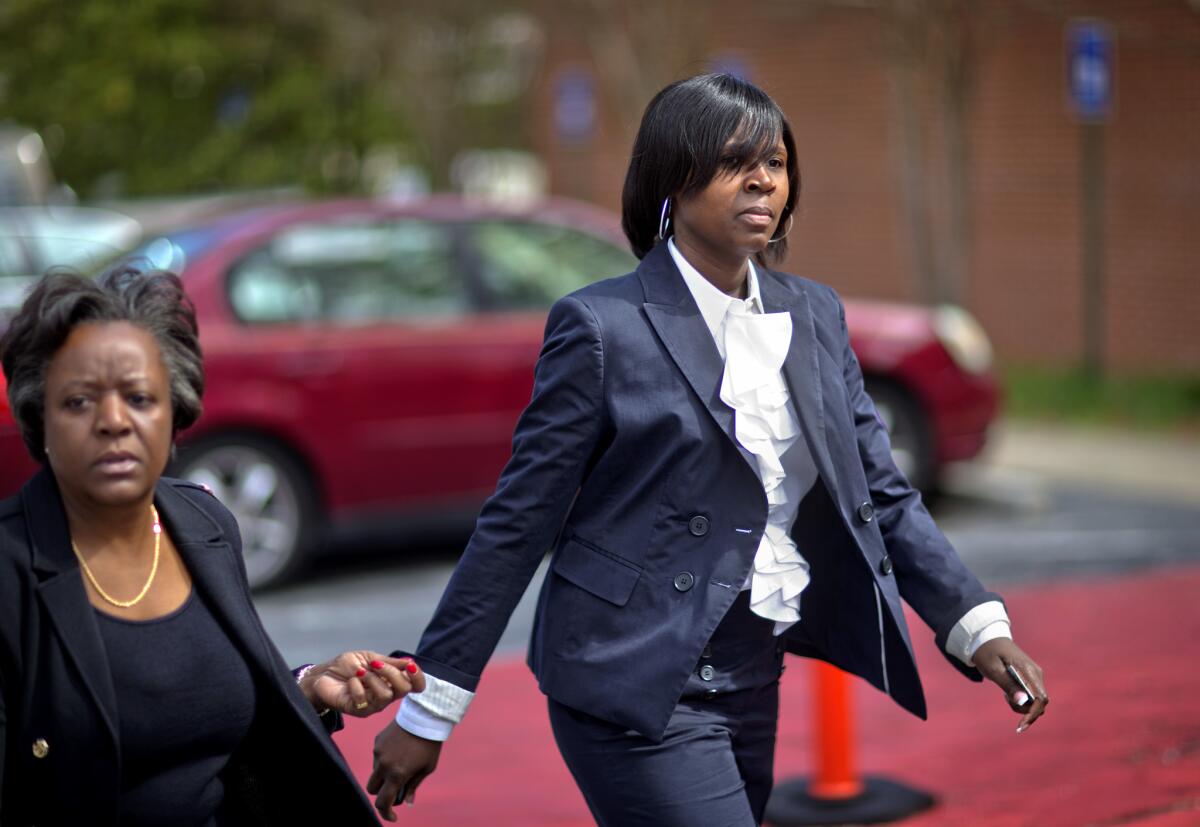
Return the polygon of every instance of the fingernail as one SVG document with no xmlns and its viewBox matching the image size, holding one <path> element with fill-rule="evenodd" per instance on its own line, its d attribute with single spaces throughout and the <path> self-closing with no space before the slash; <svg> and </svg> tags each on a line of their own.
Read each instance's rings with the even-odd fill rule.
<svg viewBox="0 0 1200 827">
<path fill-rule="evenodd" d="M 1028 695 L 1023 691 L 1018 691 L 1014 697 L 1015 703 L 1019 706 L 1024 706 L 1030 700 Z"/>
<path fill-rule="evenodd" d="M 416 663 L 411 661 L 406 665 L 405 670 L 410 674 L 416 674 L 418 670 Z"/>
<path fill-rule="evenodd" d="M 356 677 L 360 678 L 366 675 L 366 670 L 360 667 L 356 671 Z"/>
<path fill-rule="evenodd" d="M 375 670 L 379 670 L 384 668 L 385 664 L 378 660 L 372 660 L 370 663 L 371 668 Z"/>
<path fill-rule="evenodd" d="M 1017 727 L 1016 732 L 1018 734 L 1024 732 L 1027 728 L 1026 724 L 1022 724 Z"/>
</svg>

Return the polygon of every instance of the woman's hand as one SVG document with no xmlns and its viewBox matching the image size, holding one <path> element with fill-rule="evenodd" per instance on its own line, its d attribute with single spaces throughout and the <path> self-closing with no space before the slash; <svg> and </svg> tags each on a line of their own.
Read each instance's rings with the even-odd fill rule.
<svg viewBox="0 0 1200 827">
<path fill-rule="evenodd" d="M 1023 717 L 1017 728 L 1018 734 L 1027 729 L 1042 715 L 1049 700 L 1044 684 L 1042 669 L 1009 638 L 996 638 L 981 645 L 973 657 L 974 663 L 984 676 L 996 683 L 1004 690 L 1007 702 L 1015 712 L 1023 713 Z M 1025 692 L 1006 669 L 1010 665 L 1017 671 L 1033 694 L 1032 700 L 1028 698 Z"/>
<path fill-rule="evenodd" d="M 425 676 L 410 658 L 394 658 L 366 650 L 343 652 L 332 660 L 314 666 L 300 681 L 300 687 L 309 701 L 318 712 L 334 709 L 346 715 L 366 717 L 379 711 L 410 692 L 421 692 L 425 687 Z"/>
</svg>

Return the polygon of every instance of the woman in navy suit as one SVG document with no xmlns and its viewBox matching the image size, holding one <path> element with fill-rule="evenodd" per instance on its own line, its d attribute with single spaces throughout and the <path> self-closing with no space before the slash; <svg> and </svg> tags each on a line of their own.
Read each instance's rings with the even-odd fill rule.
<svg viewBox="0 0 1200 827">
<path fill-rule="evenodd" d="M 176 276 L 120 270 L 98 282 L 65 272 L 48 275 L 37 285 L 0 342 L 0 353 L 12 409 L 28 450 L 46 466 L 0 507 L 0 824 L 191 825 L 311 823 L 375 825 L 375 813 L 329 737 L 345 714 L 366 717 L 424 683 L 414 663 L 359 650 L 290 671 L 270 641 L 250 600 L 237 525 L 229 511 L 201 486 L 160 477 L 172 451 L 173 436 L 199 417 L 204 380 L 194 313 Z"/>
<path fill-rule="evenodd" d="M 761 89 L 729 75 L 704 75 L 669 85 L 649 103 L 635 142 L 623 195 L 623 227 L 641 263 L 635 273 L 591 285 L 557 302 L 550 312 L 531 402 L 518 423 L 511 457 L 416 653 L 429 677 L 426 692 L 405 699 L 394 722 L 377 736 L 375 770 L 367 787 L 385 818 L 435 767 L 442 742 L 464 713 L 505 623 L 546 550 L 555 550 L 540 598 L 528 659 L 548 700 L 555 741 L 600 825 L 748 825 L 760 823 L 771 787 L 780 676 L 784 651 L 820 658 L 859 675 L 923 718 L 925 705 L 901 605 L 903 597 L 932 628 L 949 661 L 970 678 L 997 682 L 1025 729 L 1041 715 L 1047 700 L 1040 668 L 1012 642 L 1004 605 L 965 568 L 892 460 L 887 434 L 864 387 L 837 295 L 825 285 L 768 269 L 783 255 L 800 185 L 792 129 L 775 103 Z M 1010 664 L 1031 687 L 1031 699 L 1005 670 Z"/>
</svg>

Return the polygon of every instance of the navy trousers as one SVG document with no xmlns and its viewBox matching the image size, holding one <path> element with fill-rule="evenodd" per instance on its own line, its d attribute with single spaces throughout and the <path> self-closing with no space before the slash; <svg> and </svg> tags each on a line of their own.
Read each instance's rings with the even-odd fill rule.
<svg viewBox="0 0 1200 827">
<path fill-rule="evenodd" d="M 749 827 L 760 824 L 772 786 L 778 707 L 778 682 L 782 669 L 783 645 L 772 634 L 773 624 L 750 612 L 748 592 L 742 592 L 716 630 L 674 710 L 661 744 L 636 732 L 550 700 L 550 719 L 556 742 L 599 827 Z"/>
</svg>

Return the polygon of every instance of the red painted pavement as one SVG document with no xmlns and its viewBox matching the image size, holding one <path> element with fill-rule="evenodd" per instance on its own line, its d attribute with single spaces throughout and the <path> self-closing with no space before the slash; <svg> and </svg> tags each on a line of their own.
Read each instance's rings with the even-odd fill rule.
<svg viewBox="0 0 1200 827">
<path fill-rule="evenodd" d="M 1005 590 L 1018 641 L 1043 665 L 1052 702 L 1046 716 L 1026 733 L 1015 735 L 1016 716 L 1008 710 L 997 689 L 964 681 L 938 654 L 926 629 L 910 616 L 931 713 L 928 723 L 911 717 L 869 686 L 856 682 L 858 746 L 861 769 L 928 789 L 941 799 L 938 808 L 904 823 L 913 827 L 980 825 L 984 827 L 1070 827 L 1074 825 L 1168 827 L 1200 826 L 1200 568 L 1189 566 L 1124 577 Z M 420 787 L 415 808 L 400 808 L 401 823 L 431 827 L 516 827 L 584 827 L 593 823 L 553 745 L 542 694 L 520 659 L 502 659 L 489 666 L 473 708 L 443 752 L 440 769 Z M 777 774 L 782 779 L 811 770 L 810 699 L 805 660 L 793 659 L 784 678 Z M 336 739 L 361 780 L 369 776 L 372 738 L 385 719 L 353 720 Z"/>
</svg>

